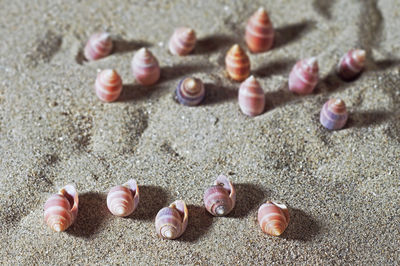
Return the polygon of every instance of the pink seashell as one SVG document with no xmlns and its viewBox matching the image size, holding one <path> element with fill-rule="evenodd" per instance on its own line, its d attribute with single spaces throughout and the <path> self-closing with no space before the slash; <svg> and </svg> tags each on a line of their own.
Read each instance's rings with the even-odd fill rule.
<svg viewBox="0 0 400 266">
<path fill-rule="evenodd" d="M 355 78 L 360 74 L 364 67 L 365 66 L 366 52 L 363 50 L 358 49 L 354 49 L 347 52 L 341 59 L 337 67 L 337 72 L 340 77 L 345 80 L 351 80 Z"/>
<path fill-rule="evenodd" d="M 109 69 L 105 69 L 98 74 L 97 77 L 95 84 L 95 88 L 96 94 L 100 100 L 104 101 L 105 102 L 110 102 L 114 101 L 119 97 L 122 90 L 122 81 L 120 77 L 116 71 L 114 70 Z"/>
<path fill-rule="evenodd" d="M 234 44 L 228 51 L 225 58 L 226 69 L 229 76 L 231 78 L 236 81 L 242 81 L 246 79 L 250 74 L 250 60 L 248 56 L 244 50 L 237 44 Z"/>
<path fill-rule="evenodd" d="M 296 63 L 291 72 L 289 78 L 289 90 L 298 94 L 308 94 L 312 92 L 317 84 L 319 76 L 318 75 L 319 69 L 317 59 L 314 57 L 302 60 Z"/>
<path fill-rule="evenodd" d="M 231 212 L 235 206 L 236 198 L 236 191 L 233 185 L 226 176 L 220 175 L 215 181 L 213 186 L 212 186 L 206 190 L 203 197 L 205 206 L 208 212 L 215 216 L 224 216 Z"/>
<path fill-rule="evenodd" d="M 133 74 L 138 82 L 143 85 L 150 85 L 155 84 L 159 80 L 160 76 L 160 69 L 158 61 L 154 56 L 149 50 L 145 48 L 141 48 L 134 56 L 132 62 L 132 68 Z"/>
<path fill-rule="evenodd" d="M 111 213 L 116 216 L 125 217 L 129 215 L 134 212 L 138 205 L 139 201 L 139 189 L 136 180 L 130 178 L 125 184 L 116 186 L 112 188 L 109 192 L 107 198 L 107 206 Z"/>
<path fill-rule="evenodd" d="M 258 221 L 263 232 L 270 235 L 275 236 L 279 236 L 284 232 L 288 225 L 290 219 L 288 210 L 286 205 L 279 203 L 268 201 L 259 207 L 258 214 Z"/>
<path fill-rule="evenodd" d="M 347 121 L 348 117 L 346 106 L 344 101 L 340 99 L 329 99 L 323 106 L 320 115 L 320 121 L 322 125 L 326 128 L 330 130 L 335 130 L 343 128 Z"/>
<path fill-rule="evenodd" d="M 109 33 L 103 32 L 105 33 L 96 33 L 91 36 L 88 41 L 84 49 L 84 55 L 87 60 L 91 61 L 100 59 L 109 55 L 113 47 L 112 40 Z"/>
<path fill-rule="evenodd" d="M 265 105 L 265 98 L 264 93 L 260 85 L 254 76 L 250 76 L 240 85 L 239 92 L 238 96 L 239 106 L 243 113 L 249 116 L 256 116 L 260 114 L 264 111 Z"/>
<path fill-rule="evenodd" d="M 78 203 L 79 205 L 78 193 L 73 185 L 67 185 L 60 190 L 58 194 L 52 195 L 46 202 L 44 206 L 44 218 L 47 225 L 53 230 L 57 232 L 60 232 L 65 230 L 73 224 L 76 219 L 78 212 Z"/>
<path fill-rule="evenodd" d="M 181 200 L 174 201 L 169 207 L 165 207 L 160 210 L 157 215 L 155 219 L 155 225 L 157 234 L 161 237 L 165 239 L 175 239 L 179 237 L 183 234 L 186 229 L 188 221 L 188 211 L 185 202 Z"/>
<path fill-rule="evenodd" d="M 273 26 L 265 9 L 261 7 L 251 16 L 247 24 L 245 34 L 245 40 L 248 47 L 251 52 L 256 53 L 264 52 L 269 50 L 272 48 L 274 41 L 274 34 L 275 34 Z"/>
<path fill-rule="evenodd" d="M 172 54 L 176 55 L 180 55 L 180 56 L 189 54 L 194 48 L 196 43 L 196 35 L 194 30 L 189 28 L 181 27 L 175 30 L 170 40 L 169 41 L 169 49 Z"/>
</svg>

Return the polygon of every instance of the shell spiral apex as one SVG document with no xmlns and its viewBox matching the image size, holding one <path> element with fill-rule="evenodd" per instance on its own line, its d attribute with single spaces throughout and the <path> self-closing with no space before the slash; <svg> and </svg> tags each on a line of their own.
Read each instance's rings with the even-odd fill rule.
<svg viewBox="0 0 400 266">
<path fill-rule="evenodd" d="M 240 86 L 239 90 L 238 97 L 239 106 L 243 113 L 249 116 L 256 116 L 260 114 L 264 111 L 265 105 L 265 96 L 263 90 L 257 80 L 252 76 L 251 76 L 243 82 Z"/>
<path fill-rule="evenodd" d="M 179 102 L 184 105 L 189 106 L 193 106 L 197 105 L 201 103 L 205 96 L 205 90 L 203 82 L 200 79 L 189 77 L 181 80 L 178 85 L 176 89 L 176 95 Z"/>
<path fill-rule="evenodd" d="M 111 213 L 116 216 L 125 217 L 129 215 L 134 212 L 138 205 L 139 201 L 139 189 L 136 180 L 130 178 L 125 184 L 112 187 L 107 196 L 107 206 Z"/>
<path fill-rule="evenodd" d="M 230 213 L 235 206 L 236 200 L 236 191 L 233 185 L 229 179 L 223 175 L 220 175 L 215 181 L 213 186 L 209 187 L 205 192 L 203 198 L 205 207 L 208 212 L 214 216 L 224 216 Z"/>
<path fill-rule="evenodd" d="M 248 56 L 244 50 L 237 44 L 234 44 L 227 53 L 225 59 L 226 69 L 229 76 L 231 78 L 236 81 L 242 81 L 249 77 L 250 73 L 250 60 Z"/>
<path fill-rule="evenodd" d="M 109 55 L 111 52 L 113 45 L 111 37 L 109 33 L 105 32 L 101 33 L 96 33 L 91 36 L 88 41 L 84 49 L 84 55 L 87 60 L 91 61 L 100 59 Z"/>
<path fill-rule="evenodd" d="M 274 41 L 275 32 L 273 26 L 265 9 L 261 7 L 252 15 L 248 21 L 246 28 L 245 35 L 245 40 L 248 47 L 251 52 L 255 53 L 259 53 L 267 51 L 271 49 L 273 45 Z"/>
<path fill-rule="evenodd" d="M 287 206 L 283 204 L 270 201 L 268 201 L 261 205 L 258 211 L 258 221 L 261 228 L 264 233 L 274 236 L 278 236 L 282 234 L 288 226 L 290 218 L 289 219 L 289 214 Z"/>
<path fill-rule="evenodd" d="M 183 234 L 186 229 L 188 221 L 188 210 L 185 202 L 181 200 L 174 201 L 169 207 L 163 207 L 157 214 L 155 221 L 155 225 L 157 234 L 162 238 L 167 239 L 175 239 L 179 237 Z"/>
<path fill-rule="evenodd" d="M 168 44 L 170 52 L 175 55 L 179 55 L 181 56 L 189 54 L 194 48 L 196 44 L 196 34 L 194 30 L 190 28 L 182 27 L 180 27 L 175 30 L 172 36 L 169 41 L 169 44 Z"/>
<path fill-rule="evenodd" d="M 104 69 L 106 70 L 101 71 L 97 76 L 95 84 L 95 92 L 99 99 L 105 102 L 110 102 L 114 101 L 120 96 L 122 89 L 122 81 L 118 73 L 114 70 L 108 69 Z"/>
<path fill-rule="evenodd" d="M 60 232 L 65 230 L 73 224 L 76 219 L 78 212 L 78 208 L 79 200 L 77 191 L 73 185 L 65 185 L 58 193 L 51 196 L 46 202 L 44 206 L 44 218 L 47 225 L 53 230 L 57 232 Z"/>
<path fill-rule="evenodd" d="M 344 80 L 349 81 L 357 77 L 362 71 L 365 65 L 366 55 L 366 54 L 365 50 L 355 49 L 351 49 L 353 50 L 348 51 L 341 59 L 337 67 L 337 72 L 340 77 Z"/>
<path fill-rule="evenodd" d="M 145 85 L 150 85 L 154 84 L 159 80 L 160 76 L 160 69 L 158 61 L 154 55 L 146 48 L 142 48 L 134 55 L 131 66 L 133 74 L 135 78 L 140 84 Z"/>
<path fill-rule="evenodd" d="M 307 59 L 301 60 L 296 63 L 291 72 L 289 78 L 289 90 L 298 94 L 308 94 L 312 93 L 318 82 L 319 76 L 319 70 L 317 58 L 313 57 Z"/>
<path fill-rule="evenodd" d="M 348 117 L 348 115 L 345 103 L 342 99 L 329 99 L 323 106 L 320 113 L 320 121 L 322 125 L 326 128 L 330 130 L 335 130 L 340 129 L 344 127 L 347 121 Z"/>
</svg>

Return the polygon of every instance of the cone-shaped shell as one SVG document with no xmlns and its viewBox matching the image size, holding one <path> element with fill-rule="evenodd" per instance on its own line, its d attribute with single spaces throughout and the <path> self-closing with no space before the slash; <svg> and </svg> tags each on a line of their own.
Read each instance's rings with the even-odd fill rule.
<svg viewBox="0 0 400 266">
<path fill-rule="evenodd" d="M 79 200 L 77 191 L 73 185 L 67 185 L 58 192 L 58 193 L 51 196 L 46 202 L 44 206 L 44 219 L 47 225 L 53 230 L 57 232 L 60 232 L 65 230 L 73 224 L 76 219 L 78 212 L 78 208 Z"/>
<path fill-rule="evenodd" d="M 169 207 L 165 207 L 160 210 L 157 215 L 155 219 L 155 225 L 157 234 L 161 237 L 165 239 L 175 239 L 179 237 L 183 234 L 186 229 L 188 221 L 188 211 L 185 202 L 181 200 L 174 201 Z"/>
<path fill-rule="evenodd" d="M 248 77 L 241 85 L 239 89 L 238 99 L 240 108 L 243 113 L 249 116 L 256 116 L 260 114 L 264 111 L 265 105 L 265 96 L 263 91 L 260 85 L 256 79 L 252 76 Z"/>
<path fill-rule="evenodd" d="M 247 24 L 245 34 L 245 40 L 248 47 L 251 52 L 255 53 L 259 53 L 267 51 L 271 49 L 273 45 L 274 41 L 274 30 L 273 26 L 265 9 L 261 7 L 251 16 Z"/>
<path fill-rule="evenodd" d="M 220 175 L 215 181 L 213 186 L 210 187 L 205 191 L 203 199 L 206 210 L 214 216 L 224 216 L 231 212 L 235 206 L 236 198 L 236 191 L 233 185 L 226 176 Z"/>
<path fill-rule="evenodd" d="M 363 69 L 365 65 L 366 53 L 364 50 L 356 49 L 348 51 L 341 59 L 338 65 L 337 70 L 338 75 L 344 80 L 351 80 L 355 78 L 360 74 Z"/>
<path fill-rule="evenodd" d="M 112 45 L 112 40 L 109 33 L 104 32 L 102 33 L 96 33 L 91 36 L 85 46 L 84 51 L 84 55 L 87 60 L 91 61 L 100 59 L 109 55 L 112 49 L 113 43 Z"/>
<path fill-rule="evenodd" d="M 145 48 L 141 48 L 135 55 L 133 58 L 131 66 L 132 66 L 132 71 L 134 76 L 138 83 L 145 85 L 150 85 L 155 84 L 159 80 L 160 76 L 160 69 L 158 61 L 154 56 L 149 50 Z"/>
<path fill-rule="evenodd" d="M 111 213 L 116 216 L 125 217 L 129 215 L 134 212 L 138 205 L 139 201 L 139 189 L 136 180 L 130 178 L 125 184 L 116 186 L 111 189 L 108 194 L 107 199 L 107 206 Z"/>
<path fill-rule="evenodd" d="M 258 221 L 263 232 L 270 235 L 274 236 L 278 236 L 282 234 L 288 226 L 289 220 L 289 213 L 287 208 L 284 204 L 268 201 L 259 207 L 258 214 Z"/>
<path fill-rule="evenodd" d="M 114 101 L 120 96 L 122 89 L 122 81 L 118 73 L 114 70 L 108 69 L 106 69 L 98 73 L 95 84 L 95 92 L 99 99 L 105 102 L 110 102 Z"/>
<path fill-rule="evenodd" d="M 320 121 L 322 125 L 326 128 L 330 130 L 335 130 L 343 128 L 347 121 L 348 117 L 346 106 L 344 101 L 340 99 L 329 99 L 323 106 L 320 113 Z"/>
<path fill-rule="evenodd" d="M 250 60 L 248 56 L 242 48 L 237 44 L 234 44 L 227 53 L 225 59 L 226 69 L 229 76 L 230 77 L 234 80 L 238 81 L 242 81 L 249 77 L 250 73 Z"/>
<path fill-rule="evenodd" d="M 196 44 L 196 35 L 194 30 L 189 28 L 184 27 L 180 27 L 175 30 L 172 36 L 169 41 L 169 49 L 172 54 L 181 56 L 189 54 L 194 48 Z"/>
<path fill-rule="evenodd" d="M 319 69 L 317 59 L 314 57 L 302 60 L 301 60 L 295 64 L 290 74 L 289 79 L 289 90 L 298 94 L 311 94 L 318 82 L 319 76 Z"/>
<path fill-rule="evenodd" d="M 181 80 L 178 85 L 176 89 L 176 95 L 179 102 L 184 105 L 189 106 L 194 106 L 200 104 L 203 99 L 204 99 L 205 95 L 205 90 L 203 82 L 200 79 L 189 77 Z"/>
</svg>

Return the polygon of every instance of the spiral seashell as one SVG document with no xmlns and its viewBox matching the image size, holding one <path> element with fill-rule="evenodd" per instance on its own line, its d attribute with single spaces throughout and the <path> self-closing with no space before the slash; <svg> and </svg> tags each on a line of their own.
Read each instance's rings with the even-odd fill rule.
<svg viewBox="0 0 400 266">
<path fill-rule="evenodd" d="M 366 53 L 364 50 L 357 49 L 353 49 L 349 51 L 341 58 L 341 59 L 337 67 L 337 72 L 340 77 L 344 80 L 351 80 L 355 78 L 360 74 L 363 69 L 365 65 Z"/>
<path fill-rule="evenodd" d="M 134 56 L 132 62 L 132 71 L 135 78 L 140 84 L 145 85 L 151 85 L 156 83 L 160 77 L 160 69 L 158 61 L 154 56 L 149 50 L 145 48 L 141 48 Z"/>
<path fill-rule="evenodd" d="M 226 176 L 220 175 L 215 181 L 213 186 L 212 186 L 205 191 L 203 198 L 206 210 L 214 216 L 224 216 L 231 212 L 235 206 L 236 198 L 236 193 L 235 189 L 233 185 Z"/>
<path fill-rule="evenodd" d="M 258 221 L 263 232 L 270 235 L 274 236 L 278 236 L 282 234 L 288 226 L 289 220 L 289 213 L 286 205 L 279 203 L 268 201 L 259 207 L 258 214 Z"/>
<path fill-rule="evenodd" d="M 178 85 L 176 89 L 176 95 L 179 102 L 184 105 L 189 106 L 193 106 L 197 105 L 204 99 L 205 95 L 205 89 L 203 83 L 200 79 L 189 77 L 181 80 Z"/>
<path fill-rule="evenodd" d="M 242 81 L 246 79 L 250 74 L 250 60 L 249 58 L 243 49 L 237 44 L 234 44 L 227 53 L 227 54 L 225 58 L 226 68 L 229 76 L 234 80 L 238 81 Z"/>
<path fill-rule="evenodd" d="M 74 223 L 78 213 L 78 203 L 79 205 L 78 193 L 73 185 L 65 185 L 58 193 L 51 196 L 46 202 L 44 206 L 44 219 L 47 225 L 53 230 L 57 232 L 60 232 L 65 230 Z"/>
<path fill-rule="evenodd" d="M 322 125 L 326 128 L 330 130 L 335 130 L 343 128 L 346 123 L 348 118 L 348 114 L 346 108 L 345 102 L 343 100 L 339 99 L 329 99 L 323 106 L 320 113 L 320 121 Z"/>
<path fill-rule="evenodd" d="M 296 93 L 301 94 L 307 94 L 311 93 L 314 89 L 318 82 L 318 75 L 319 69 L 317 59 L 314 57 L 302 60 L 296 63 L 291 72 L 289 78 L 289 90 Z"/>
<path fill-rule="evenodd" d="M 95 92 L 99 99 L 105 102 L 110 102 L 114 101 L 120 96 L 122 89 L 122 81 L 118 73 L 114 70 L 109 69 L 105 69 L 98 74 L 97 77 L 95 84 Z"/>
<path fill-rule="evenodd" d="M 139 201 L 139 191 L 137 183 L 135 179 L 129 179 L 125 184 L 116 186 L 111 189 L 108 194 L 107 199 L 107 206 L 111 213 L 116 216 L 125 217 L 129 215 L 134 212 L 138 205 Z"/>
<path fill-rule="evenodd" d="M 84 49 L 84 55 L 87 60 L 91 61 L 100 59 L 109 55 L 112 49 L 113 45 L 111 37 L 109 33 L 105 32 L 101 33 L 96 33 L 91 36 L 88 41 Z"/>
<path fill-rule="evenodd" d="M 251 76 L 245 80 L 241 85 L 239 89 L 238 99 L 239 103 L 239 106 L 243 113 L 249 116 L 256 116 L 260 114 L 264 111 L 265 105 L 265 98 L 264 93 L 260 85 L 254 77 L 255 76 Z"/>
<path fill-rule="evenodd" d="M 245 40 L 248 47 L 251 52 L 256 53 L 264 52 L 269 50 L 272 48 L 274 41 L 274 36 L 275 34 L 273 26 L 265 9 L 260 7 L 250 18 L 247 24 L 245 34 Z"/>
<path fill-rule="evenodd" d="M 185 202 L 181 200 L 174 201 L 169 207 L 165 207 L 160 210 L 157 215 L 155 219 L 155 225 L 157 233 L 159 236 L 165 239 L 175 239 L 179 237 L 183 234 L 186 229 L 188 221 L 188 211 Z"/>
<path fill-rule="evenodd" d="M 172 36 L 169 41 L 169 49 L 172 54 L 181 56 L 189 54 L 194 48 L 196 44 L 196 35 L 194 30 L 190 28 L 182 27 L 180 27 L 175 30 Z"/>
</svg>

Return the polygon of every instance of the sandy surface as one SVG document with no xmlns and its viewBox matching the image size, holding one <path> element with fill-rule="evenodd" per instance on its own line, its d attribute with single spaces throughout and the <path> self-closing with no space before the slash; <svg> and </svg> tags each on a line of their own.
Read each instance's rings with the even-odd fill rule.
<svg viewBox="0 0 400 266">
<path fill-rule="evenodd" d="M 400 264 L 400 258 L 400 184 L 400 66 L 400 7 L 396 0 L 274 1 L 121 1 L 25 1 L 19 0 L 0 3 L 0 170 L 0 232 L 1 236 L 0 261 L 5 264 L 59 264 L 63 263 L 98 264 L 126 263 L 149 264 L 273 264 Z M 245 117 L 239 110 L 236 97 L 239 85 L 225 78 L 223 61 L 226 50 L 235 42 L 242 44 L 245 21 L 260 6 L 265 6 L 278 32 L 275 48 L 267 53 L 251 55 L 252 72 L 259 80 L 266 94 L 268 107 L 265 113 L 255 118 Z M 43 205 L 48 196 L 67 183 L 75 183 L 81 195 L 78 221 L 65 233 L 53 233 L 43 222 Z M 236 185 L 238 196 L 237 206 L 228 218 L 213 218 L 205 213 L 202 203 L 203 192 L 220 173 L 228 175 Z M 189 228 L 178 241 L 160 240 L 155 233 L 153 220 L 158 210 L 176 199 L 184 199 L 190 207 Z M 107 211 L 105 199 L 108 188 L 135 177 L 140 185 L 141 200 L 138 210 L 129 218 L 115 218 Z M 287 77 L 295 60 L 316 55 L 320 64 L 321 80 L 314 94 L 301 97 L 288 92 Z M 263 235 L 256 221 L 257 208 L 266 200 L 278 200 L 288 204 L 292 220 L 286 232 L 279 238 Z M 158 57 L 162 70 L 161 80 L 155 87 L 144 88 L 136 84 L 130 72 L 130 63 L 133 53 L 145 45 Z M 94 96 L 93 85 L 97 69 L 116 68 L 124 81 L 124 91 L 118 103 L 103 104 Z M 344 83 L 335 76 L 333 69 L 344 52 L 353 47 L 365 48 L 369 55 L 366 72 L 354 82 Z M 327 99 L 336 96 L 344 98 L 351 116 L 345 129 L 329 133 L 318 122 L 319 109 Z M 198 77 L 206 83 L 207 95 L 203 105 L 192 108 L 178 105 L 172 97 L 178 80 L 187 75 Z M 83 62 L 80 53 L 89 35 L 98 30 L 109 30 L 117 40 L 114 54 L 95 62 Z M 186 57 L 171 56 L 167 51 L 166 44 L 174 28 L 183 25 L 194 27 L 200 40 L 194 53 Z"/>
</svg>

